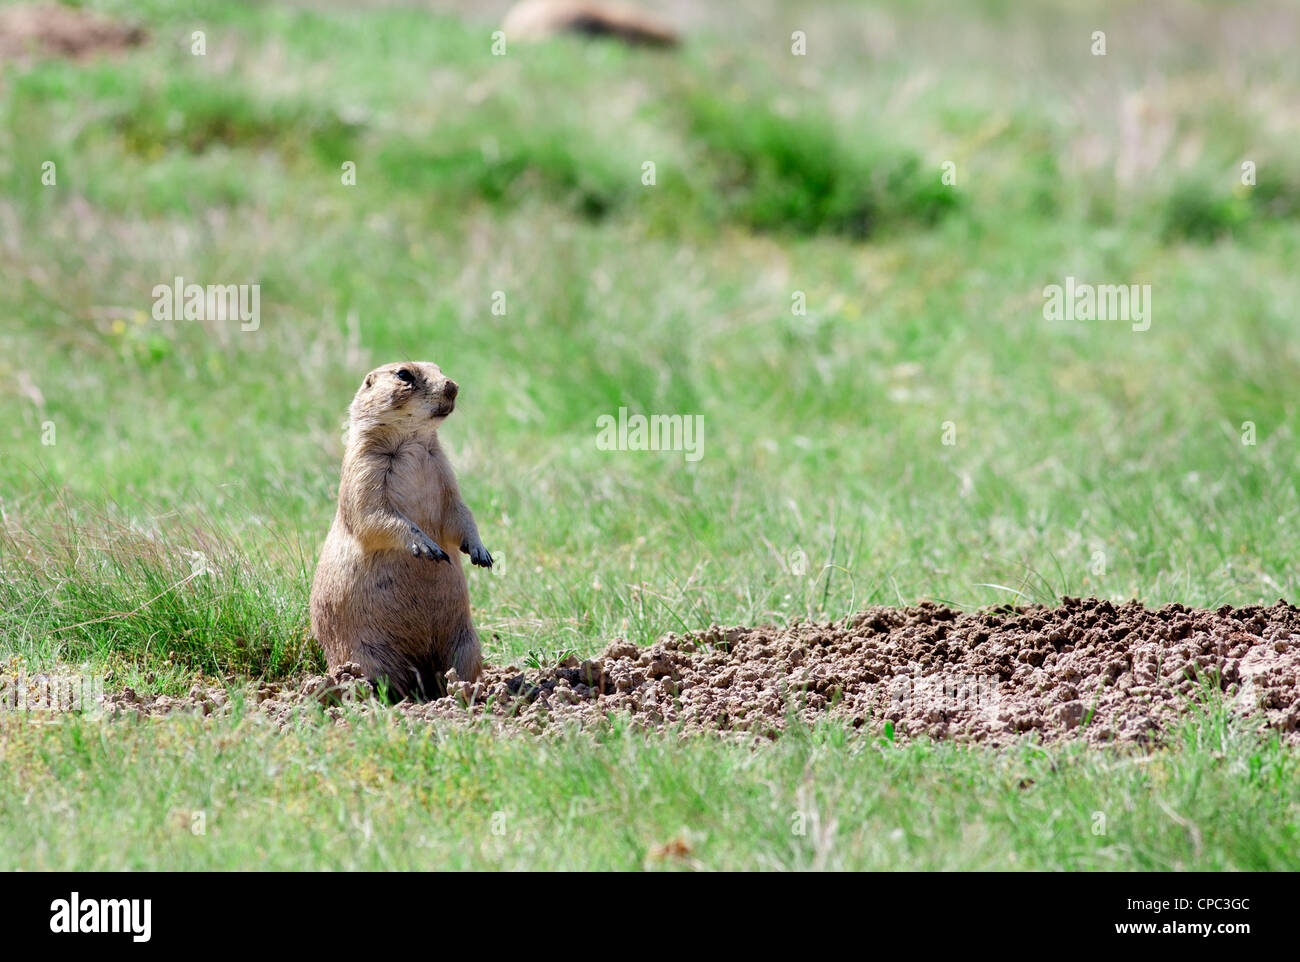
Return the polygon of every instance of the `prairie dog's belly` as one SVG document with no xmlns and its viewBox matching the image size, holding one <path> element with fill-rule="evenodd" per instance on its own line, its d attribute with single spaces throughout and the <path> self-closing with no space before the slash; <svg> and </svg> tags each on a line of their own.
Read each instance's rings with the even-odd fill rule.
<svg viewBox="0 0 1300 962">
<path fill-rule="evenodd" d="M 420 638 L 438 635 L 437 626 L 446 620 L 447 613 L 458 611 L 467 606 L 467 583 L 459 558 L 453 554 L 450 563 L 414 557 L 405 550 L 376 552 L 367 559 L 367 569 L 359 582 L 368 586 L 355 600 L 365 605 L 376 619 L 385 623 L 386 629 L 394 634 L 413 634 Z"/>
<path fill-rule="evenodd" d="M 392 505 L 450 552 L 460 546 L 444 544 L 444 529 L 447 525 L 450 505 L 448 480 L 445 476 L 445 460 L 439 458 L 423 443 L 415 440 L 404 442 L 392 458 L 387 480 L 389 494 Z"/>
<path fill-rule="evenodd" d="M 358 637 L 383 639 L 410 653 L 419 653 L 439 644 L 468 609 L 468 586 L 458 552 L 451 555 L 450 563 L 415 557 L 402 548 L 367 552 L 355 540 L 340 532 L 326 552 L 332 574 L 326 585 L 313 592 L 313 605 L 327 611 L 331 620 L 351 627 L 341 641 L 349 645 Z"/>
</svg>

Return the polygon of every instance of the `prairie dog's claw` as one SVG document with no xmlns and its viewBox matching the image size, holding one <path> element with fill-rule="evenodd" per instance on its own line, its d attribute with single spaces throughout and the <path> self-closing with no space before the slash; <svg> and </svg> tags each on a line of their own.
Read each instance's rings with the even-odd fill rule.
<svg viewBox="0 0 1300 962">
<path fill-rule="evenodd" d="M 450 562 L 450 558 L 444 550 L 432 539 L 422 533 L 416 533 L 409 547 L 412 555 L 416 557 L 431 560 Z"/>
</svg>

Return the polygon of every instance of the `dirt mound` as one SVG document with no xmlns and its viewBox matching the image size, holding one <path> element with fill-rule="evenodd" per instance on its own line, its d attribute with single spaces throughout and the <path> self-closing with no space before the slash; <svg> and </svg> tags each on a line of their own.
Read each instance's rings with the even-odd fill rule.
<svg viewBox="0 0 1300 962">
<path fill-rule="evenodd" d="M 0 8 L 0 61 L 39 56 L 60 56 L 81 59 L 103 50 L 120 50 L 142 44 L 147 36 L 146 31 L 139 27 L 120 23 L 83 9 L 51 4 Z"/>
<path fill-rule="evenodd" d="M 967 613 L 928 603 L 906 608 L 872 607 L 839 624 L 795 623 L 788 627 L 714 627 L 694 635 L 669 635 L 649 648 L 618 640 L 596 658 L 527 671 L 514 666 L 490 667 L 475 686 L 451 678 L 448 697 L 423 704 L 401 704 L 394 710 L 427 721 L 486 716 L 536 732 L 559 723 L 604 724 L 611 715 L 626 714 L 637 726 L 777 733 L 794 719 L 810 722 L 829 715 L 874 732 L 1003 744 L 1031 734 L 1045 741 L 1079 737 L 1093 743 L 1155 740 L 1207 693 L 1300 743 L 1300 610 L 1288 604 L 1197 611 L 1174 603 L 1153 611 L 1140 604 L 1066 598 L 1060 607 L 1027 606 Z M 262 685 L 252 696 L 271 715 L 282 715 L 307 702 L 369 701 L 373 690 L 347 668 L 290 685 Z M 227 692 L 196 687 L 185 699 L 143 699 L 130 692 L 105 698 L 111 711 L 152 714 L 176 710 L 221 711 Z"/>
</svg>

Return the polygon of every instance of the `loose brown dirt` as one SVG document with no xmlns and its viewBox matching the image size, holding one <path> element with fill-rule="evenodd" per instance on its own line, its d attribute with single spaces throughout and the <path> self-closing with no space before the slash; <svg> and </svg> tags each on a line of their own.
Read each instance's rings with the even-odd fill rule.
<svg viewBox="0 0 1300 962">
<path fill-rule="evenodd" d="M 0 8 L 0 61 L 15 59 L 29 59 L 41 56 L 60 56 L 82 60 L 100 51 L 118 51 L 141 44 L 147 39 L 146 31 L 137 26 L 122 24 L 90 11 L 53 4 L 43 5 L 24 5 Z"/>
<path fill-rule="evenodd" d="M 447 697 L 425 703 L 380 707 L 370 685 L 347 668 L 288 684 L 261 684 L 251 694 L 260 711 L 285 720 L 306 704 L 322 702 L 339 721 L 345 718 L 340 702 L 355 702 L 365 710 L 392 710 L 421 721 L 462 721 L 480 716 L 536 733 L 560 725 L 600 726 L 621 715 L 639 727 L 777 734 L 792 722 L 834 718 L 877 734 L 1003 744 L 1029 736 L 1044 741 L 1080 738 L 1090 743 L 1155 742 L 1208 697 L 1300 744 L 1300 609 L 1286 603 L 1207 611 L 1171 604 L 1154 611 L 1139 604 L 1066 598 L 1058 608 L 1035 606 L 964 612 L 928 603 L 906 608 L 873 607 L 837 624 L 795 623 L 787 627 L 712 627 L 695 635 L 669 635 L 648 648 L 617 640 L 598 657 L 541 669 L 490 666 L 475 686 L 452 679 Z M 110 712 L 149 715 L 191 710 L 207 714 L 229 710 L 227 688 L 196 686 L 185 698 L 142 697 L 129 690 L 104 698 Z"/>
</svg>

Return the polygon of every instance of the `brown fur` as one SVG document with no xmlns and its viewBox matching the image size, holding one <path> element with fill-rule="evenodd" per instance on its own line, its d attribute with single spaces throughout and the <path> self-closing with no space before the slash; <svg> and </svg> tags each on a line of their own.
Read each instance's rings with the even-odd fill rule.
<svg viewBox="0 0 1300 962">
<path fill-rule="evenodd" d="M 393 698 L 427 699 L 443 692 L 445 672 L 453 667 L 461 681 L 475 681 L 481 670 L 480 644 L 471 620 L 467 583 L 458 552 L 469 554 L 473 564 L 491 567 L 492 558 L 482 545 L 472 514 L 461 499 L 454 471 L 438 443 L 437 427 L 453 409 L 458 388 L 434 363 L 410 362 L 379 367 L 368 375 L 350 406 L 350 423 L 339 488 L 338 509 L 323 548 L 311 591 L 311 624 L 331 667 L 354 661 L 375 682 L 385 681 Z"/>
</svg>

